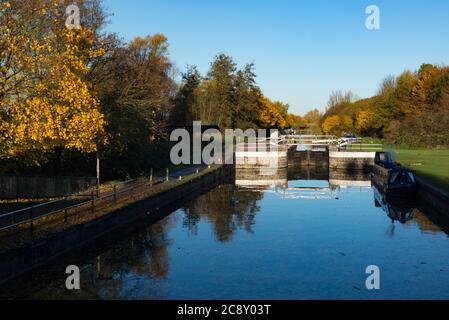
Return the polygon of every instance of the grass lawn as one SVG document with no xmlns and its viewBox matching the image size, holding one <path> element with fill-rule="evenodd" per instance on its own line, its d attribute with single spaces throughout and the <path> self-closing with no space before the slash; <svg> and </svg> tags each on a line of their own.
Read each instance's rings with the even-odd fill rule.
<svg viewBox="0 0 449 320">
<path fill-rule="evenodd" d="M 394 151 L 397 162 L 413 170 L 417 175 L 449 192 L 449 149 L 411 149 L 407 147 L 401 146 L 388 145 L 384 144 L 384 151 Z M 372 138 L 363 138 L 363 143 L 383 144 L 383 140 Z"/>
<path fill-rule="evenodd" d="M 396 157 L 396 161 L 413 170 L 417 175 L 434 184 L 441 187 L 447 191 L 449 191 L 449 149 L 436 150 L 422 149 L 407 149 L 396 147 L 389 147 L 385 149 L 395 150 Z"/>
</svg>

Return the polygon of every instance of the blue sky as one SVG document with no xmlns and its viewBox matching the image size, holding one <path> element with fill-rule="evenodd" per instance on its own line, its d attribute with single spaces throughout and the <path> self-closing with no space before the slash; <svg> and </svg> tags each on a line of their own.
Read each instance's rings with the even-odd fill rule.
<svg viewBox="0 0 449 320">
<path fill-rule="evenodd" d="M 417 69 L 423 63 L 449 64 L 449 1 L 377 0 L 316 0 L 312 1 L 284 0 L 105 0 L 106 9 L 112 14 L 107 30 L 118 33 L 124 40 L 129 41 L 134 37 L 160 32 L 168 37 L 170 44 L 170 57 L 179 70 L 183 71 L 187 65 L 197 65 L 202 73 L 206 73 L 214 55 L 222 52 L 232 56 L 239 66 L 249 62 L 255 62 L 258 82 L 263 91 L 270 99 L 279 100 L 290 104 L 292 113 L 302 114 L 315 107 L 323 110 L 332 90 L 350 90 L 360 97 L 375 95 L 378 85 L 385 76 L 398 74 L 406 69 Z M 381 29 L 373 31 L 365 29 L 365 8 L 369 5 L 377 5 L 380 9 Z"/>
</svg>

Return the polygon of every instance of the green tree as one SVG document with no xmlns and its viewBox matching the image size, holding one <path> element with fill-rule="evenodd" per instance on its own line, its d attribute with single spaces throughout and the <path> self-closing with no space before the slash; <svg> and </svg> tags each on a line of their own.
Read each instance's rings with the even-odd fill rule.
<svg viewBox="0 0 449 320">
<path fill-rule="evenodd" d="M 247 64 L 242 70 L 238 70 L 234 80 L 234 96 L 233 98 L 235 105 L 232 122 L 233 128 L 238 128 L 242 129 L 253 128 L 256 126 L 257 118 L 257 112 L 259 105 L 259 98 L 261 94 L 260 88 L 256 84 L 256 75 L 254 71 L 254 64 Z"/>
<path fill-rule="evenodd" d="M 170 123 L 177 125 L 192 125 L 193 117 L 193 110 L 195 103 L 196 98 L 195 93 L 201 82 L 201 76 L 199 72 L 195 66 L 191 66 L 193 67 L 188 67 L 187 71 L 182 75 L 182 82 L 174 100 L 174 106 L 170 113 Z"/>
</svg>

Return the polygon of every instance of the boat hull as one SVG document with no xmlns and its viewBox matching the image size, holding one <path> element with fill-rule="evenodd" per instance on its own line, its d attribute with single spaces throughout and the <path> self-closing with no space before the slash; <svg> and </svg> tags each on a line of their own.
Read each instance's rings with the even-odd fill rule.
<svg viewBox="0 0 449 320">
<path fill-rule="evenodd" d="M 372 180 L 373 185 L 380 191 L 383 193 L 387 202 L 396 204 L 401 205 L 412 205 L 415 203 L 416 195 L 416 186 L 415 182 L 410 179 L 406 179 L 406 181 L 395 181 L 391 182 L 393 173 L 399 177 L 401 175 L 408 175 L 409 173 L 406 169 L 400 168 L 385 168 L 379 165 L 375 164 L 373 169 Z"/>
</svg>

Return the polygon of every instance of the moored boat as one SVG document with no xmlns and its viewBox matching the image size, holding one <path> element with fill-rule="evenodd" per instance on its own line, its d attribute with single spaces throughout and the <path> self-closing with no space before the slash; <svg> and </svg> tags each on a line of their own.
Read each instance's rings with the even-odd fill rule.
<svg viewBox="0 0 449 320">
<path fill-rule="evenodd" d="M 385 195 L 387 201 L 391 203 L 412 203 L 415 197 L 416 185 L 415 177 L 413 172 L 399 165 L 395 162 L 391 152 L 376 152 L 375 159 L 375 163 L 373 168 L 372 179 L 374 185 L 378 189 Z"/>
</svg>

